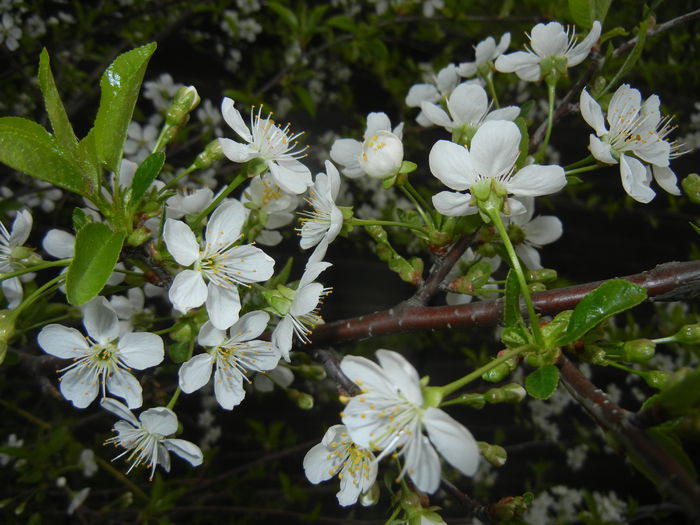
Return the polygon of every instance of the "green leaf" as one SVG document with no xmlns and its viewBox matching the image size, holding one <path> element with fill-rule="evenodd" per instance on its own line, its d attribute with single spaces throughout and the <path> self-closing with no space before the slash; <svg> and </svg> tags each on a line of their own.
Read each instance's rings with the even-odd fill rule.
<svg viewBox="0 0 700 525">
<path fill-rule="evenodd" d="M 165 154 L 162 152 L 156 152 L 148 156 L 139 166 L 136 171 L 132 180 L 130 202 L 135 203 L 142 197 L 148 188 L 158 175 L 163 167 L 165 160 Z"/>
<path fill-rule="evenodd" d="M 12 168 L 31 176 L 45 181 L 72 192 L 85 196 L 89 193 L 80 170 L 74 160 L 60 145 L 54 136 L 50 134 L 40 125 L 27 119 L 16 117 L 2 117 L 0 121 L 0 161 Z"/>
<path fill-rule="evenodd" d="M 76 154 L 77 160 L 81 168 L 85 182 L 88 186 L 88 193 L 95 194 L 99 191 L 100 181 L 100 177 L 102 173 L 99 163 L 95 141 L 94 128 L 78 143 Z"/>
<path fill-rule="evenodd" d="M 581 300 L 572 313 L 567 331 L 557 340 L 559 345 L 569 344 L 579 339 L 608 317 L 629 309 L 643 302 L 647 296 L 646 290 L 640 286 L 621 279 L 614 279 L 606 282 L 588 294 Z"/>
<path fill-rule="evenodd" d="M 100 82 L 101 92 L 100 102 L 94 126 L 95 144 L 99 161 L 112 171 L 117 173 L 122 150 L 127 134 L 127 128 L 131 120 L 147 65 L 148 61 L 156 48 L 156 43 L 150 43 L 127 52 L 117 57 L 103 74 Z"/>
<path fill-rule="evenodd" d="M 684 449 L 680 439 L 669 425 L 664 425 L 659 427 L 650 428 L 646 431 L 655 442 L 667 453 L 676 460 L 681 467 L 685 470 L 691 478 L 697 479 L 698 475 L 693 463 Z M 658 480 L 663 483 L 665 480 Z"/>
<path fill-rule="evenodd" d="M 686 374 L 680 381 L 679 381 L 655 396 L 655 405 L 661 405 L 670 417 L 679 417 L 685 415 L 692 410 L 700 406 L 700 374 L 700 367 Z"/>
<path fill-rule="evenodd" d="M 104 287 L 112 272 L 118 260 L 125 236 L 124 232 L 114 232 L 105 224 L 95 222 L 84 225 L 76 235 L 74 258 L 68 269 L 66 281 L 66 296 L 71 305 L 81 305 L 95 297 Z"/>
<path fill-rule="evenodd" d="M 326 25 L 332 26 L 347 32 L 354 33 L 358 29 L 356 23 L 349 17 L 345 15 L 337 15 L 332 17 L 331 17 L 326 20 Z"/>
<path fill-rule="evenodd" d="M 74 231 L 77 232 L 79 231 L 90 221 L 85 211 L 80 208 L 74 208 L 72 214 L 72 223 Z"/>
<path fill-rule="evenodd" d="M 277 2 L 268 2 L 268 7 L 277 13 L 284 23 L 289 26 L 295 33 L 299 26 L 299 22 L 294 12 L 293 11 Z"/>
<path fill-rule="evenodd" d="M 527 125 L 527 123 L 521 115 L 520 117 L 516 118 L 514 122 L 518 127 L 521 134 L 521 139 L 519 145 L 519 156 L 516 163 L 516 167 L 519 169 L 523 167 L 527 161 L 527 158 L 529 154 L 529 135 Z"/>
<path fill-rule="evenodd" d="M 577 26 L 588 29 L 592 27 L 594 10 L 594 0 L 568 0 L 568 4 L 571 16 Z"/>
<path fill-rule="evenodd" d="M 700 227 L 697 226 L 691 222 L 690 225 L 694 230 L 697 234 L 700 234 Z"/>
<path fill-rule="evenodd" d="M 60 98 L 50 66 L 48 51 L 44 48 L 41 53 L 40 57 L 38 77 L 40 88 L 44 98 L 44 102 L 53 131 L 56 138 L 63 148 L 65 150 L 70 153 L 75 153 L 78 144 L 78 140 L 66 113 L 64 106 Z"/>
<path fill-rule="evenodd" d="M 544 400 L 548 399 L 555 391 L 558 385 L 559 377 L 559 369 L 554 365 L 549 364 L 537 369 L 526 377 L 525 383 L 525 387 L 529 395 L 537 399 Z"/>
<path fill-rule="evenodd" d="M 594 0 L 594 8 L 593 19 L 600 21 L 601 25 L 602 25 L 606 17 L 611 4 L 613 0 Z"/>
<path fill-rule="evenodd" d="M 308 90 L 302 86 L 296 85 L 294 91 L 297 97 L 306 110 L 311 116 L 315 116 L 316 112 L 316 104 L 313 98 Z"/>
<path fill-rule="evenodd" d="M 513 326 L 522 319 L 520 311 L 519 299 L 520 293 L 520 287 L 516 273 L 511 269 L 508 273 L 506 281 L 505 290 L 504 323 L 506 327 Z"/>
</svg>

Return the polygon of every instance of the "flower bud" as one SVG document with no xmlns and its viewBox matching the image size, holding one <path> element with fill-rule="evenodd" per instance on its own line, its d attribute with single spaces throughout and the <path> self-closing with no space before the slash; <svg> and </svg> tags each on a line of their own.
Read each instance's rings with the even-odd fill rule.
<svg viewBox="0 0 700 525">
<path fill-rule="evenodd" d="M 691 201 L 696 204 L 700 204 L 700 177 L 697 173 L 692 173 L 687 176 L 682 180 L 681 185 L 685 193 Z"/>
<path fill-rule="evenodd" d="M 681 328 L 677 333 L 672 336 L 675 341 L 686 344 L 700 344 L 700 323 L 697 324 L 687 325 Z"/>
<path fill-rule="evenodd" d="M 507 459 L 507 453 L 503 447 L 480 441 L 477 443 L 481 455 L 491 464 L 496 467 L 500 467 L 504 465 Z"/>
<path fill-rule="evenodd" d="M 2 310 L 0 313 L 0 363 L 1 365 L 6 356 L 9 343 L 14 335 L 15 329 L 15 323 L 16 317 L 11 310 Z"/>
<path fill-rule="evenodd" d="M 150 231 L 146 228 L 142 226 L 130 233 L 127 239 L 127 245 L 132 246 L 139 246 L 148 241 L 151 237 Z"/>
<path fill-rule="evenodd" d="M 519 384 L 513 382 L 502 387 L 490 389 L 483 395 L 483 399 L 490 404 L 503 403 L 517 403 L 526 397 L 526 390 Z"/>
<path fill-rule="evenodd" d="M 551 282 L 557 279 L 558 275 L 556 270 L 551 269 L 544 268 L 536 270 L 530 270 L 525 273 L 525 277 L 527 282 L 537 282 L 544 283 Z"/>
<path fill-rule="evenodd" d="M 294 291 L 282 285 L 278 285 L 275 290 L 271 290 L 267 289 L 262 291 L 261 293 L 269 305 L 270 306 L 269 310 L 276 315 L 280 317 L 284 317 L 289 312 L 295 293 Z"/>
<path fill-rule="evenodd" d="M 546 291 L 546 285 L 540 282 L 533 282 L 528 284 L 528 289 L 531 293 L 535 293 L 539 292 Z"/>
<path fill-rule="evenodd" d="M 166 122 L 169 126 L 180 127 L 186 123 L 189 117 L 189 113 L 196 108 L 200 101 L 200 98 L 196 89 L 192 86 L 186 87 L 184 86 L 179 88 L 171 105 L 166 113 Z"/>
<path fill-rule="evenodd" d="M 208 144 L 205 148 L 196 158 L 194 162 L 195 168 L 200 170 L 208 168 L 215 162 L 224 158 L 224 155 L 219 140 L 215 139 Z"/>
<path fill-rule="evenodd" d="M 450 400 L 450 403 L 458 404 L 462 404 L 475 409 L 482 409 L 485 405 L 485 398 L 483 394 L 477 393 L 465 393 L 460 395 L 456 398 L 454 400 Z"/>
<path fill-rule="evenodd" d="M 669 378 L 671 374 L 668 372 L 657 370 L 653 370 L 655 371 L 650 371 L 640 374 L 643 379 L 650 387 L 655 388 L 660 390 L 664 389 Z"/>
<path fill-rule="evenodd" d="M 403 145 L 401 140 L 395 135 L 389 131 L 379 130 L 376 134 L 369 138 L 363 143 L 360 164 L 364 172 L 370 177 L 383 179 L 397 174 L 402 165 L 403 159 Z"/>
<path fill-rule="evenodd" d="M 304 364 L 294 367 L 294 371 L 299 373 L 303 377 L 317 381 L 320 381 L 326 378 L 327 376 L 325 369 L 321 365 L 309 364 Z"/>
<path fill-rule="evenodd" d="M 640 339 L 636 340 L 625 342 L 622 348 L 622 360 L 633 363 L 642 363 L 647 361 L 653 357 L 655 353 L 655 348 L 656 344 L 651 340 L 647 339 Z"/>
<path fill-rule="evenodd" d="M 294 402 L 297 406 L 303 410 L 310 410 L 314 405 L 314 397 L 307 393 L 301 392 L 295 389 L 287 389 L 286 393 L 289 399 Z"/>
</svg>

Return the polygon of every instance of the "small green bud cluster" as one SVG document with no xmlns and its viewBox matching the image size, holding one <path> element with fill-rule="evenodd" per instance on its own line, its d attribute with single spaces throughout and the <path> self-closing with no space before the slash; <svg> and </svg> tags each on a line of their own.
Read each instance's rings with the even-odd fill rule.
<svg viewBox="0 0 700 525">
<path fill-rule="evenodd" d="M 529 505 L 531 505 L 534 499 L 534 495 L 528 492 L 522 496 L 510 497 L 504 497 L 496 503 L 488 506 L 488 512 L 497 523 L 507 522 L 523 515 L 528 509 Z"/>
<path fill-rule="evenodd" d="M 166 125 L 176 128 L 180 128 L 188 122 L 190 112 L 196 108 L 201 100 L 195 87 L 191 86 L 187 87 L 183 86 L 179 88 L 171 105 L 166 112 Z"/>
<path fill-rule="evenodd" d="M 224 155 L 219 140 L 215 139 L 208 144 L 205 148 L 196 158 L 194 162 L 194 167 L 200 170 L 208 168 L 215 162 L 224 158 Z"/>
<path fill-rule="evenodd" d="M 507 462 L 507 452 L 502 446 L 487 443 L 480 440 L 477 444 L 482 457 L 495 467 L 501 467 Z"/>
<path fill-rule="evenodd" d="M 503 386 L 490 389 L 483 393 L 465 393 L 450 401 L 450 404 L 463 404 L 472 408 L 479 409 L 483 408 L 487 404 L 507 403 L 514 404 L 519 402 L 526 397 L 526 390 L 518 383 L 510 383 Z"/>
<path fill-rule="evenodd" d="M 376 242 L 375 251 L 380 260 L 386 263 L 390 270 L 398 274 L 403 281 L 413 284 L 417 284 L 421 281 L 422 277 L 424 263 L 419 257 L 413 257 L 407 260 L 398 254 L 393 248 L 389 242 L 387 233 L 381 226 L 375 225 L 369 225 L 364 228 Z"/>
<path fill-rule="evenodd" d="M 516 369 L 519 361 L 519 356 L 513 356 L 502 363 L 482 374 L 482 379 L 489 382 L 496 383 L 503 381 Z M 499 356 L 500 354 L 506 350 L 499 352 Z"/>
</svg>

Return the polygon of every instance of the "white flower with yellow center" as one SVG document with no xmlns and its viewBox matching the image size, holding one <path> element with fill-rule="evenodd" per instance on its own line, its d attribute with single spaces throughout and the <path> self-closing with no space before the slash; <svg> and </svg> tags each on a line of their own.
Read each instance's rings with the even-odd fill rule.
<svg viewBox="0 0 700 525">
<path fill-rule="evenodd" d="M 392 130 L 390 121 L 386 113 L 370 113 L 367 118 L 367 124 L 362 143 L 354 139 L 345 138 L 336 140 L 331 148 L 330 156 L 333 161 L 341 165 L 341 170 L 344 175 L 350 178 L 357 178 L 365 174 L 374 178 L 384 178 L 396 174 L 403 161 L 403 151 L 402 136 L 403 124 L 399 124 Z"/>
<path fill-rule="evenodd" d="M 200 466 L 203 460 L 203 454 L 198 446 L 186 440 L 166 437 L 175 434 L 178 428 L 178 420 L 176 414 L 171 410 L 165 407 L 160 407 L 148 409 L 142 412 L 137 419 L 131 411 L 121 403 L 113 399 L 106 398 L 101 401 L 102 407 L 121 418 L 114 426 L 117 436 L 106 440 L 104 444 L 113 444 L 127 449 L 114 459 L 125 456 L 130 465 L 127 474 L 134 468 L 143 464 L 151 470 L 149 479 L 152 480 L 157 466 L 161 465 L 167 473 L 170 469 L 170 459 L 169 452 L 173 452 L 194 466 Z"/>
<path fill-rule="evenodd" d="M 303 460 L 303 466 L 307 478 L 311 483 L 316 484 L 329 479 L 337 474 L 340 481 L 340 489 L 337 495 L 340 506 L 347 506 L 356 503 L 360 495 L 368 491 L 375 482 L 378 470 L 374 455 L 369 449 L 358 446 L 351 441 L 345 425 L 334 425 L 327 430 L 321 442 L 308 451 Z"/>
<path fill-rule="evenodd" d="M 294 211 L 297 207 L 300 200 L 298 196 L 284 192 L 277 184 L 269 172 L 258 177 L 252 178 L 248 187 L 241 196 L 241 202 L 249 209 L 258 211 L 260 223 L 265 227 L 256 236 L 255 241 L 266 246 L 273 246 L 282 241 L 282 235 L 276 230 L 290 224 L 294 219 Z"/>
<path fill-rule="evenodd" d="M 495 67 L 499 72 L 510 73 L 515 72 L 518 77 L 526 81 L 539 81 L 546 72 L 554 67 L 562 74 L 568 68 L 580 64 L 588 55 L 601 34 L 601 23 L 596 20 L 587 36 L 577 43 L 575 30 L 563 27 L 559 22 L 541 23 L 534 26 L 529 36 L 531 49 L 498 56 L 495 62 Z"/>
<path fill-rule="evenodd" d="M 169 297 L 177 311 L 186 312 L 205 303 L 210 320 L 215 327 L 224 330 L 231 326 L 238 318 L 241 305 L 237 286 L 266 280 L 273 275 L 274 260 L 258 248 L 251 245 L 237 245 L 246 214 L 243 205 L 238 201 L 227 201 L 220 205 L 212 214 L 206 228 L 203 247 L 197 241 L 195 235 L 187 224 L 178 220 L 166 219 L 163 236 L 168 250 L 178 264 L 194 267 L 177 273 L 169 290 Z"/>
<path fill-rule="evenodd" d="M 235 109 L 233 100 L 229 98 L 224 98 L 222 104 L 222 114 L 226 122 L 246 143 L 241 143 L 225 138 L 220 138 L 219 142 L 225 156 L 236 163 L 244 163 L 257 158 L 264 162 L 278 185 L 286 192 L 297 195 L 304 193 L 312 181 L 310 170 L 297 159 L 304 158 L 305 148 L 301 149 L 296 148 L 296 140 L 301 134 L 292 135 L 287 124 L 283 129 L 272 120 L 270 115 L 263 119 L 261 115 L 262 107 L 258 109 L 257 115 L 253 114 L 255 109 L 251 107 L 250 128 L 246 125 L 239 111 Z"/>
<path fill-rule="evenodd" d="M 454 467 L 469 477 L 476 472 L 479 459 L 478 447 L 471 433 L 463 426 L 443 411 L 432 406 L 426 406 L 417 372 L 409 362 L 398 353 L 387 350 L 378 350 L 376 354 L 380 365 L 363 357 L 347 356 L 340 363 L 341 370 L 360 387 L 361 393 L 351 398 L 341 415 L 342 419 L 353 442 L 359 446 L 382 451 L 378 460 L 398 449 L 405 463 L 401 475 L 407 473 L 418 489 L 428 493 L 435 493 L 440 483 L 441 465 L 435 449 Z"/>
<path fill-rule="evenodd" d="M 243 382 L 252 382 L 247 378 L 249 371 L 260 372 L 274 369 L 277 365 L 281 355 L 270 342 L 255 340 L 265 329 L 269 320 L 269 314 L 263 311 L 253 311 L 243 316 L 230 328 L 228 338 L 224 331 L 216 329 L 210 322 L 205 323 L 200 330 L 197 343 L 208 348 L 207 352 L 194 356 L 182 365 L 179 372 L 179 385 L 183 392 L 188 393 L 194 392 L 208 383 L 212 374 L 212 368 L 216 365 L 214 376 L 214 388 L 217 401 L 225 409 L 230 410 L 241 402 L 245 396 Z"/>
<path fill-rule="evenodd" d="M 10 233 L 0 221 L 0 273 L 9 273 L 23 268 L 21 261 L 31 254 L 31 250 L 23 247 L 29 236 L 33 223 L 33 218 L 28 210 L 21 210 L 16 215 Z M 3 280 L 1 285 L 3 293 L 10 309 L 16 308 L 22 302 L 23 290 L 19 277 L 14 277 Z"/>
<path fill-rule="evenodd" d="M 46 325 L 38 335 L 38 343 L 46 353 L 64 359 L 72 359 L 76 362 L 60 371 L 66 372 L 60 377 L 60 389 L 65 398 L 71 401 L 76 408 L 86 408 L 97 396 L 99 391 L 105 396 L 107 391 L 114 395 L 125 399 L 130 408 L 139 408 L 142 403 L 142 389 L 140 383 L 128 370 L 133 369 L 141 370 L 158 365 L 164 359 L 164 347 L 162 339 L 158 335 L 145 332 L 133 332 L 120 335 L 120 326 L 116 312 L 105 298 L 100 296 L 89 302 L 84 308 L 83 321 L 88 337 L 75 329 L 56 324 Z"/>
<path fill-rule="evenodd" d="M 338 236 L 343 224 L 343 216 L 341 210 L 334 204 L 340 188 L 340 176 L 337 169 L 330 161 L 325 161 L 326 173 L 317 174 L 314 184 L 310 190 L 310 195 L 307 200 L 314 210 L 301 212 L 300 247 L 306 249 L 318 246 L 309 259 L 310 262 L 323 260 L 330 243 Z"/>
<path fill-rule="evenodd" d="M 441 140 L 434 145 L 429 154 L 429 165 L 434 176 L 455 192 L 444 191 L 432 197 L 433 204 L 440 213 L 450 216 L 460 216 L 477 213 L 478 208 L 473 204 L 472 192 L 459 193 L 478 184 L 487 188 L 495 186 L 499 192 L 520 197 L 534 197 L 554 193 L 562 189 L 566 184 L 565 172 L 560 166 L 531 164 L 517 170 L 515 165 L 520 153 L 519 146 L 522 135 L 514 122 L 497 120 L 485 122 L 474 135 L 469 149 L 449 141 Z M 524 212 L 523 205 L 513 199 L 508 199 L 509 206 L 513 213 Z"/>
<path fill-rule="evenodd" d="M 608 164 L 620 164 L 621 178 L 624 190 L 638 202 L 646 203 L 654 199 L 655 193 L 649 186 L 652 176 L 663 189 L 674 195 L 680 195 L 675 174 L 669 166 L 671 157 L 679 155 L 677 144 L 668 142 L 665 138 L 671 130 L 670 119 L 666 118 L 662 119 L 659 108 L 660 102 L 658 96 L 652 95 L 643 102 L 639 91 L 624 83 L 618 88 L 610 101 L 607 114 L 607 119 L 610 129 L 606 127 L 602 109 L 584 88 L 581 94 L 580 107 L 582 116 L 595 131 L 595 135 L 591 134 L 589 148 L 594 157 L 601 162 Z"/>
</svg>

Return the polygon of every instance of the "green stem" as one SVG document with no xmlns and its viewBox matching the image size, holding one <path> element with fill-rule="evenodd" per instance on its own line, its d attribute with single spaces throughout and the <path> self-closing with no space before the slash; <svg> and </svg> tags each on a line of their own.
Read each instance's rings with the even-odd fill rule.
<svg viewBox="0 0 700 525">
<path fill-rule="evenodd" d="M 564 167 L 565 171 L 577 168 L 581 166 L 583 166 L 593 161 L 595 161 L 594 157 L 592 155 L 588 155 L 588 156 Z"/>
<path fill-rule="evenodd" d="M 208 215 L 235 189 L 244 181 L 248 178 L 244 173 L 239 173 L 227 187 L 194 219 L 191 225 L 192 230 L 195 230 L 206 216 Z"/>
<path fill-rule="evenodd" d="M 137 496 L 144 501 L 148 503 L 149 499 L 145 492 L 142 490 L 126 476 L 121 472 L 115 468 L 108 462 L 95 454 L 95 461 L 105 470 L 109 473 L 122 484 L 128 488 Z"/>
<path fill-rule="evenodd" d="M 176 403 L 180 395 L 181 391 L 180 387 L 178 386 L 175 391 L 170 400 L 166 406 L 168 409 L 172 410 Z"/>
<path fill-rule="evenodd" d="M 353 217 L 349 223 L 353 226 L 368 226 L 372 225 L 387 226 L 391 226 L 402 227 L 411 229 L 425 233 L 422 227 L 417 226 L 406 223 L 399 222 L 395 221 L 373 220 L 359 219 Z"/>
<path fill-rule="evenodd" d="M 17 330 L 17 334 L 19 334 L 31 331 L 42 326 L 54 323 L 57 323 L 64 320 L 74 318 L 73 314 L 68 313 L 63 315 L 59 316 L 46 320 L 34 324 L 21 330 Z"/>
<path fill-rule="evenodd" d="M 172 187 L 176 185 L 183 178 L 191 173 L 197 169 L 195 165 L 193 164 L 187 168 L 180 173 L 163 186 L 159 192 L 159 195 L 163 193 Z"/>
<path fill-rule="evenodd" d="M 570 175 L 591 171 L 600 168 L 598 167 L 601 167 L 596 164 L 592 165 L 591 165 L 566 171 L 565 170 L 565 175 L 569 176 Z"/>
<path fill-rule="evenodd" d="M 546 134 L 536 156 L 539 163 L 543 160 L 546 150 L 550 140 L 553 124 L 556 84 L 553 82 L 547 82 L 548 90 L 548 113 Z"/>
<path fill-rule="evenodd" d="M 50 424 L 35 416 L 29 412 L 22 409 L 0 398 L 0 405 L 6 408 L 15 412 L 29 421 L 44 429 L 52 429 Z"/>
<path fill-rule="evenodd" d="M 509 256 L 512 267 L 516 273 L 520 287 L 522 295 L 526 303 L 529 318 L 533 335 L 538 346 L 542 348 L 546 347 L 544 341 L 539 324 L 539 320 L 535 312 L 534 308 L 522 267 L 503 223 L 500 214 L 499 210 L 489 209 L 489 215 L 497 229 Z"/>
<path fill-rule="evenodd" d="M 408 182 L 407 182 L 399 186 L 401 190 L 406 196 L 415 206 L 417 211 L 420 215 L 426 225 L 432 230 L 434 229 L 434 225 L 432 220 L 429 215 L 425 212 L 423 207 L 420 202 L 420 195 L 416 196 L 412 193 L 416 190 L 411 191 L 412 188 Z"/>
<path fill-rule="evenodd" d="M 25 274 L 33 272 L 42 270 L 48 268 L 62 266 L 64 267 L 70 265 L 72 258 L 55 261 L 44 262 L 30 267 L 25 268 L 12 272 L 0 274 L 0 281 L 2 281 Z"/>
<path fill-rule="evenodd" d="M 488 89 L 492 99 L 494 105 L 497 110 L 500 106 L 497 95 L 495 90 L 495 86 L 493 80 L 493 75 L 489 72 L 485 77 Z"/>
<path fill-rule="evenodd" d="M 444 397 L 462 388 L 473 381 L 479 378 L 485 373 L 501 364 L 511 358 L 524 352 L 535 349 L 534 345 L 528 344 L 507 351 L 490 362 L 459 379 L 441 387 L 439 387 Z"/>
<path fill-rule="evenodd" d="M 56 287 L 65 277 L 64 275 L 60 275 L 49 281 L 36 290 L 26 298 L 23 301 L 17 308 L 13 310 L 13 315 L 18 316 L 26 308 L 32 304 L 37 300 L 43 295 L 49 292 L 51 288 Z"/>
</svg>

